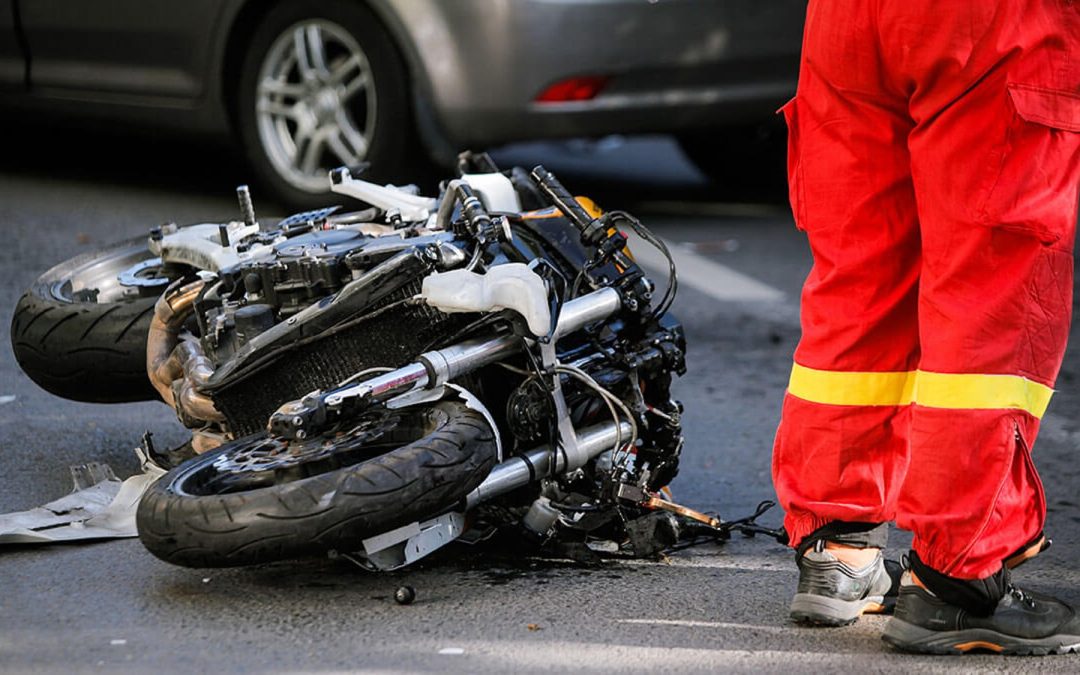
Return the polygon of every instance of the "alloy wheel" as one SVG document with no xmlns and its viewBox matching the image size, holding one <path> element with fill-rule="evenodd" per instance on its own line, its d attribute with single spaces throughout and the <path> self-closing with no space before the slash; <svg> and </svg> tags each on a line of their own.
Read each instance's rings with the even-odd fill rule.
<svg viewBox="0 0 1080 675">
<path fill-rule="evenodd" d="M 324 19 L 311 19 L 292 24 L 273 41 L 259 69 L 255 100 L 255 116 L 260 142 L 275 171 L 291 185 L 306 192 L 324 192 L 329 188 L 328 171 L 337 166 L 359 164 L 367 156 L 376 125 L 376 90 L 371 67 L 366 54 L 354 37 L 340 25 Z"/>
</svg>

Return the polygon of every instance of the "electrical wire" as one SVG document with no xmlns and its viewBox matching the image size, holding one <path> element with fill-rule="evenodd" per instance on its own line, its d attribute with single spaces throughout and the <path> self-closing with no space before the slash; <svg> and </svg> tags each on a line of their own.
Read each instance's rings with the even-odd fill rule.
<svg viewBox="0 0 1080 675">
<path fill-rule="evenodd" d="M 352 375 L 338 383 L 336 387 L 341 387 L 357 379 L 369 374 L 390 372 L 396 369 L 387 367 L 373 367 L 361 371 Z"/>
<path fill-rule="evenodd" d="M 598 394 L 607 407 L 612 417 L 615 427 L 615 447 L 616 449 L 622 446 L 622 433 L 620 420 L 616 411 L 615 407 L 612 403 L 607 392 L 600 387 L 592 378 L 578 370 L 587 379 L 583 379 L 576 373 L 568 367 L 557 366 L 556 371 L 566 373 L 581 380 L 587 386 Z"/>
<path fill-rule="evenodd" d="M 678 287 L 676 267 L 670 251 L 664 242 L 657 237 L 635 217 L 624 211 L 613 211 L 608 214 L 612 219 L 621 219 L 626 221 L 639 236 L 659 251 L 668 260 L 669 272 L 668 284 L 665 292 L 654 313 L 654 318 L 659 318 L 669 309 L 675 298 Z"/>
<path fill-rule="evenodd" d="M 638 429 L 636 418 L 624 402 L 612 393 L 598 384 L 592 377 L 579 368 L 566 364 L 556 365 L 556 372 L 565 372 L 577 378 L 609 403 L 609 409 L 613 406 L 620 409 L 631 427 L 630 439 L 625 447 L 632 447 L 636 444 L 638 437 Z M 616 425 L 616 450 L 623 447 L 619 420 L 612 410 Z"/>
<path fill-rule="evenodd" d="M 566 364 L 560 364 L 555 367 L 556 373 L 564 373 L 578 380 L 599 396 L 608 409 L 614 423 L 616 437 L 613 450 L 617 451 L 625 447 L 633 447 L 636 443 L 638 435 L 638 429 L 636 420 L 630 410 L 618 397 L 597 383 L 595 379 L 579 368 Z M 617 409 L 621 412 L 631 427 L 631 433 L 629 441 L 623 444 L 621 422 Z M 504 363 L 498 364 L 505 369 L 530 378 L 538 377 L 538 373 L 529 371 Z"/>
</svg>

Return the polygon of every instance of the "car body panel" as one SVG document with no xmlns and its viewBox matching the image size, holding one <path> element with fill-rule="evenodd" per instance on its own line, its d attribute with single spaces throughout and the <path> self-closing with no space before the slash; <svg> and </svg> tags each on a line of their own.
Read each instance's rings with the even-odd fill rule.
<svg viewBox="0 0 1080 675">
<path fill-rule="evenodd" d="M 221 4 L 216 0 L 94 0 L 34 0 L 20 3 L 22 30 L 31 53 L 30 85 L 39 95 L 56 96 L 87 94 L 102 98 L 114 95 L 129 95 L 189 101 L 199 100 L 205 88 L 211 50 L 192 47 L 197 37 L 211 35 L 221 12 Z"/>
<path fill-rule="evenodd" d="M 485 146 L 533 138 L 679 130 L 766 118 L 794 89 L 804 7 L 799 0 L 415 0 L 367 0 L 396 41 L 410 70 L 418 125 L 429 149 L 439 156 L 466 146 Z M 30 48 L 29 79 L 19 93 L 5 92 L 3 106 L 88 119 L 224 135 L 230 133 L 230 82 L 245 39 L 267 0 L 95 0 L 0 0 L 5 19 L 21 15 L 21 27 L 0 19 L 0 32 L 14 32 Z M 537 104 L 536 95 L 555 81 L 577 75 L 607 76 L 607 86 L 591 101 Z M 18 39 L 0 41 L 0 86 L 18 87 L 23 63 Z"/>
<path fill-rule="evenodd" d="M 470 0 L 448 3 L 437 0 L 381 0 L 408 33 L 407 44 L 417 46 L 413 59 L 421 64 L 417 74 L 446 135 L 460 145 L 486 144 L 542 136 L 669 130 L 683 126 L 706 126 L 768 115 L 794 90 L 805 3 L 800 0 L 662 0 L 656 3 L 637 0 Z M 533 102 L 545 87 L 562 78 L 579 75 L 609 75 L 609 86 L 592 101 L 555 104 Z"/>
</svg>

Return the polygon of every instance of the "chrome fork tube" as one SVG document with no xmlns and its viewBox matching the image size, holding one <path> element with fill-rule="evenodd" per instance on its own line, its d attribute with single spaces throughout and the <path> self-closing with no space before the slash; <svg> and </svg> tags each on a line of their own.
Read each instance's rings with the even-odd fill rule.
<svg viewBox="0 0 1080 675">
<path fill-rule="evenodd" d="M 417 362 L 361 382 L 329 392 L 325 399 L 326 405 L 333 407 L 350 398 L 364 398 L 381 401 L 418 389 L 436 387 L 467 373 L 510 356 L 520 349 L 521 339 L 516 336 L 504 336 L 496 338 L 470 340 L 438 350 L 422 354 Z M 618 292 L 610 288 L 603 288 L 567 302 L 561 309 L 555 335 L 555 339 L 579 330 L 589 324 L 609 317 L 621 307 L 621 301 Z"/>
<path fill-rule="evenodd" d="M 555 464 L 554 473 L 559 473 L 565 469 L 565 453 L 554 451 L 550 446 L 545 445 L 530 450 L 522 454 L 509 458 L 493 468 L 483 482 L 465 497 L 467 509 L 523 486 L 552 473 L 552 460 Z M 615 422 L 609 422 L 581 430 L 577 434 L 578 450 L 590 459 L 615 446 L 617 436 Z M 619 433 L 623 439 L 628 437 L 631 432 L 630 424 L 622 420 L 619 424 Z"/>
</svg>

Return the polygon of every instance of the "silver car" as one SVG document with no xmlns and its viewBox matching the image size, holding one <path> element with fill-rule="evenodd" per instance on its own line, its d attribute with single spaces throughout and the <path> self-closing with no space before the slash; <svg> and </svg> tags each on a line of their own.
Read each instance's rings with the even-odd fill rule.
<svg viewBox="0 0 1080 675">
<path fill-rule="evenodd" d="M 680 135 L 690 155 L 707 170 L 721 159 L 709 142 L 718 128 L 753 124 L 765 119 L 793 91 L 805 3 L 800 0 L 327 0 L 265 2 L 260 0 L 49 0 L 0 0 L 0 104 L 6 109 L 198 132 L 228 134 L 238 139 L 256 174 L 283 199 L 294 204 L 313 203 L 326 190 L 329 167 L 370 163 L 370 175 L 387 180 L 404 178 L 422 156 L 449 163 L 458 151 L 530 139 L 644 132 L 670 132 Z"/>
</svg>

